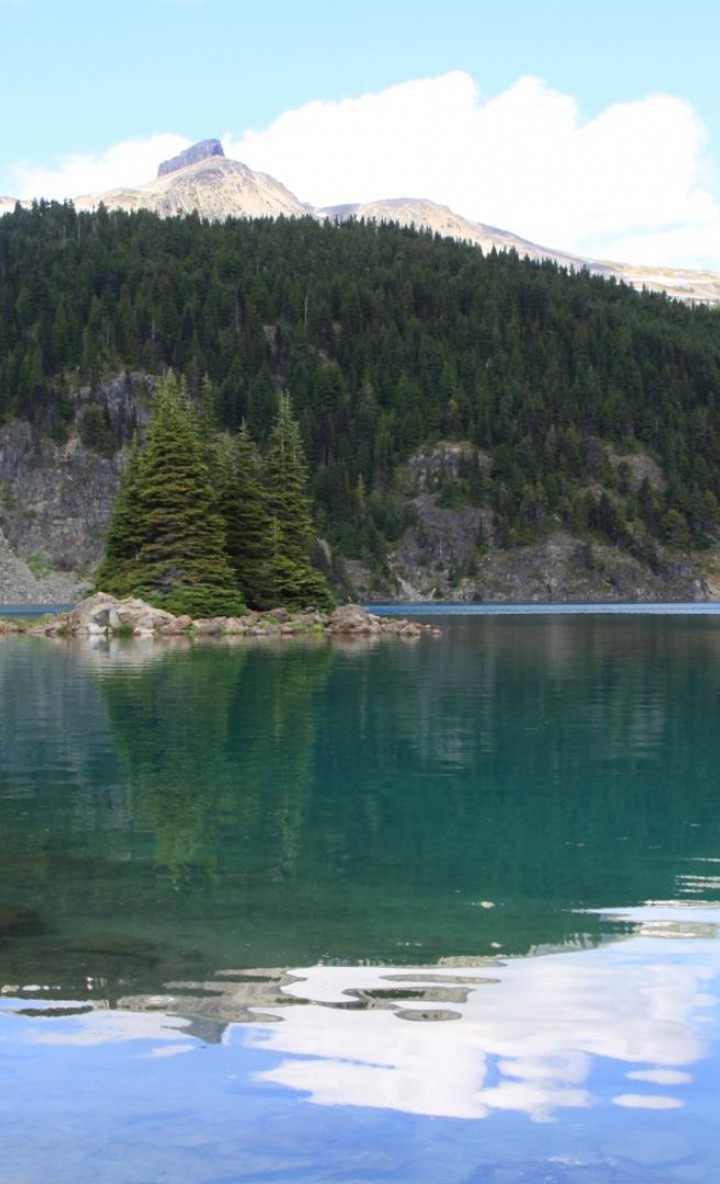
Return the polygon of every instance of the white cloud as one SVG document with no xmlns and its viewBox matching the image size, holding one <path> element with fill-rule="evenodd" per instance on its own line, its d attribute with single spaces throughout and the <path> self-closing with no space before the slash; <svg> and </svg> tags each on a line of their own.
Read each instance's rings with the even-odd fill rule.
<svg viewBox="0 0 720 1184">
<path fill-rule="evenodd" d="M 14 195 L 24 199 L 40 196 L 59 200 L 120 187 L 136 187 L 156 176 L 158 163 L 185 149 L 191 142 L 186 138 L 167 132 L 144 140 L 125 140 L 96 155 L 75 154 L 64 158 L 55 166 L 35 166 L 24 163 L 16 164 L 12 171 L 14 179 Z"/>
<path fill-rule="evenodd" d="M 457 70 L 439 77 L 408 82 L 350 100 L 312 102 L 282 115 L 267 129 L 224 138 L 226 152 L 254 168 L 274 175 L 304 200 L 319 206 L 403 196 L 427 197 L 473 219 L 505 228 L 543 245 L 608 259 L 679 266 L 706 266 L 720 271 L 720 207 L 716 181 L 706 160 L 707 133 L 691 106 L 683 99 L 662 94 L 611 106 L 591 120 L 583 121 L 575 98 L 556 91 L 539 78 L 525 77 L 496 97 L 481 96 L 470 75 Z M 126 141 L 95 157 L 73 156 L 53 168 L 16 167 L 19 195 L 67 196 L 150 180 L 159 162 L 188 144 L 181 136 L 163 135 L 144 141 Z"/>
<path fill-rule="evenodd" d="M 226 147 L 252 167 L 277 175 L 304 199 L 322 205 L 395 196 L 429 197 L 473 219 L 508 229 L 544 245 L 630 261 L 713 266 L 720 269 L 720 204 L 711 191 L 709 172 L 704 162 L 707 134 L 688 102 L 662 93 L 638 101 L 613 105 L 592 120 L 582 122 L 576 100 L 555 90 L 539 79 L 525 76 L 496 98 L 482 98 L 469 74 L 453 72 L 440 77 L 401 84 L 382 92 L 339 102 L 314 102 L 283 115 L 264 132 L 250 132 Z"/>
</svg>

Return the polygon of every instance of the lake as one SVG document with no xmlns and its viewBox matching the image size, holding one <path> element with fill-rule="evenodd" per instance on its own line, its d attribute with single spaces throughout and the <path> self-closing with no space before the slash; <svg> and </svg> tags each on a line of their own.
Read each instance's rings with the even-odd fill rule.
<svg viewBox="0 0 720 1184">
<path fill-rule="evenodd" d="M 61 641 L 17 636 L 0 640 L 0 1055 L 2 1184 L 236 1184 L 397 1184 L 706 1184 L 718 1175 L 720 1055 L 720 617 L 692 605 L 692 612 L 489 611 L 433 615 L 444 635 L 411 641 Z"/>
</svg>

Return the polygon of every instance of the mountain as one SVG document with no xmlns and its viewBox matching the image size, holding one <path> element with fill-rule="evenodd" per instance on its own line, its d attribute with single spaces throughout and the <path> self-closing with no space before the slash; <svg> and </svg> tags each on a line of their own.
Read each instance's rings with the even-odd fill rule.
<svg viewBox="0 0 720 1184">
<path fill-rule="evenodd" d="M 216 154 L 201 157 L 193 162 L 162 173 L 155 179 L 138 188 L 120 188 L 101 193 L 81 195 L 74 200 L 77 210 L 92 210 L 102 203 L 109 208 L 132 210 L 146 208 L 164 217 L 196 211 L 211 221 L 222 221 L 231 216 L 252 218 L 261 217 L 304 217 L 313 211 L 304 205 L 284 186 L 269 175 L 255 172 L 243 164 Z"/>
<path fill-rule="evenodd" d="M 470 220 L 446 207 L 423 198 L 396 198 L 318 208 L 302 202 L 277 179 L 226 157 L 219 139 L 208 139 L 195 144 L 170 160 L 160 164 L 157 178 L 137 188 L 126 187 L 78 196 L 74 203 L 78 210 L 93 210 L 102 202 L 106 207 L 130 210 L 149 209 L 164 217 L 196 211 L 210 221 L 223 221 L 230 217 L 308 217 L 343 221 L 352 217 L 380 223 L 393 221 L 477 245 L 485 252 L 515 250 L 520 256 L 539 261 L 548 260 L 570 270 L 588 269 L 592 274 L 620 280 L 639 290 L 666 291 L 670 296 L 691 303 L 720 304 L 720 274 L 705 270 L 637 265 L 597 260 L 539 245 L 508 231 Z M 0 197 L 0 214 L 10 212 L 16 204 L 13 198 Z"/>
</svg>

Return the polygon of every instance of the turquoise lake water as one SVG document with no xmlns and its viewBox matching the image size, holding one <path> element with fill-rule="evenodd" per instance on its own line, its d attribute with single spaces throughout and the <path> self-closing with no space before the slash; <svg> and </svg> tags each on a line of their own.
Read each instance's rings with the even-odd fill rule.
<svg viewBox="0 0 720 1184">
<path fill-rule="evenodd" d="M 444 635 L 411 642 L 96 642 L 9 637 L 0 642 L 0 1179 L 3 1184 L 155 1184 L 420 1182 L 424 1184 L 706 1184 L 720 1176 L 720 942 L 720 617 L 694 606 L 692 612 L 467 612 L 433 616 Z"/>
</svg>

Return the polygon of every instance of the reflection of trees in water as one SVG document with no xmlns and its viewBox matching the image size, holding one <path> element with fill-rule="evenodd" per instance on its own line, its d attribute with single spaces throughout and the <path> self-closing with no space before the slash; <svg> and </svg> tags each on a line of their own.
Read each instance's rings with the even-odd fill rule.
<svg viewBox="0 0 720 1184">
<path fill-rule="evenodd" d="M 322 695 L 334 658 L 332 649 L 322 642 L 294 642 L 280 646 L 249 646 L 246 641 L 246 660 L 242 677 L 236 680 L 226 702 L 228 723 L 222 752 L 223 776 L 222 803 L 225 832 L 221 843 L 225 869 L 248 888 L 259 881 L 281 883 L 295 875 L 306 802 L 315 790 L 316 705 Z"/>
<path fill-rule="evenodd" d="M 415 887 L 466 892 L 495 902 L 521 897 L 529 910 L 548 902 L 590 904 L 673 896 L 683 861 L 718 847 L 720 823 L 714 810 L 720 754 L 715 716 L 720 689 L 719 639 L 715 631 L 689 623 L 566 620 L 474 622 L 468 629 L 453 626 L 446 643 L 403 651 L 397 663 L 378 652 L 369 685 L 354 667 L 341 690 L 331 687 L 335 705 L 345 700 L 345 713 L 358 728 L 348 790 L 338 804 L 349 820 L 339 831 L 354 834 L 365 867 L 355 858 L 356 873 L 367 874 L 367 862 L 390 869 Z M 346 741 L 333 732 L 338 747 L 337 760 Z"/>
<path fill-rule="evenodd" d="M 678 876 L 720 833 L 709 807 L 715 791 L 710 770 L 720 766 L 712 717 L 720 682 L 714 634 L 664 632 L 661 624 L 640 629 L 585 621 L 579 628 L 554 619 L 540 624 L 488 622 L 434 643 L 334 650 L 327 645 L 195 650 L 169 657 L 135 678 L 103 679 L 115 735 L 127 774 L 135 813 L 152 820 L 156 862 L 193 894 L 187 908 L 227 913 L 287 938 L 315 930 L 319 954 L 381 956 L 421 943 L 435 954 L 489 951 L 496 940 L 504 950 L 597 939 L 608 923 L 567 912 L 569 908 L 676 896 Z M 700 783 L 686 784 L 690 769 L 701 770 Z"/>
<path fill-rule="evenodd" d="M 587 944 L 614 927 L 606 919 L 570 912 L 572 906 L 616 906 L 653 899 L 718 895 L 712 880 L 720 839 L 716 802 L 720 741 L 716 720 L 720 689 L 719 634 L 697 623 L 565 621 L 557 619 L 529 622 L 486 620 L 450 628 L 440 641 L 364 646 L 311 643 L 167 646 L 94 650 L 91 657 L 53 647 L 52 704 L 65 686 L 65 712 L 44 726 L 29 804 L 6 814 L 2 858 L 6 904 L 33 908 L 67 934 L 201 950 L 212 966 L 297 964 L 314 958 L 399 960 L 501 952 L 523 952 L 538 945 Z M 22 736 L 5 743 L 13 785 L 26 792 Z M 86 745 L 57 780 L 53 759 Z M 34 693 L 35 682 L 18 667 L 16 684 Z M 74 681 L 64 682 L 69 653 L 78 667 Z M 61 744 L 63 727 L 73 744 Z"/>
<path fill-rule="evenodd" d="M 225 744 L 227 724 L 227 702 L 245 659 L 241 651 L 233 655 L 233 663 L 219 664 L 212 653 L 201 648 L 183 653 L 166 652 L 161 658 L 135 671 L 132 677 L 112 668 L 103 673 L 101 684 L 114 740 L 122 764 L 134 815 L 150 820 L 154 834 L 156 862 L 173 869 L 176 875 L 192 864 L 203 841 L 209 810 L 214 807 L 211 796 Z"/>
<path fill-rule="evenodd" d="M 169 652 L 134 677 L 108 672 L 101 679 L 114 738 L 126 775 L 135 815 L 150 819 L 155 839 L 155 863 L 171 869 L 177 880 L 218 876 L 225 851 L 223 836 L 227 829 L 248 833 L 258 826 L 258 814 L 270 815 L 280 835 L 278 862 L 282 868 L 294 859 L 304 799 L 310 782 L 313 738 L 313 693 L 322 686 L 333 655 L 327 647 L 290 646 L 260 653 L 248 644 L 233 647 L 197 646 L 184 653 Z"/>
</svg>

